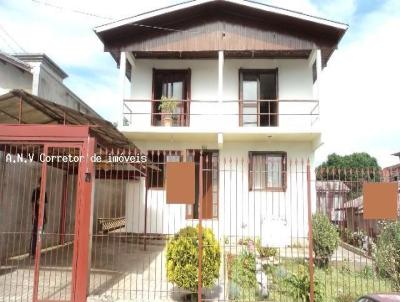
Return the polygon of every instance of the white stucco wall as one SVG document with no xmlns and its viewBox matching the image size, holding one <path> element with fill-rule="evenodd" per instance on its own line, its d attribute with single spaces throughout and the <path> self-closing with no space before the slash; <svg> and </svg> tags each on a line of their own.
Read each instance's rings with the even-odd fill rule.
<svg viewBox="0 0 400 302">
<path fill-rule="evenodd" d="M 280 100 L 315 100 L 315 94 L 312 79 L 312 71 L 308 59 L 226 59 L 224 62 L 223 101 L 237 101 L 239 97 L 239 68 L 258 69 L 269 69 L 278 68 L 278 95 Z M 191 69 L 191 99 L 197 101 L 216 101 L 218 97 L 218 60 L 158 60 L 136 59 L 133 74 L 130 95 L 125 95 L 126 98 L 136 100 L 151 100 L 152 86 L 152 69 Z M 239 107 L 238 103 L 227 102 L 223 103 L 221 110 L 224 114 L 234 114 L 230 116 L 222 116 L 223 122 L 220 116 L 203 116 L 194 115 L 199 113 L 214 114 L 219 112 L 216 104 L 192 102 L 190 110 L 192 114 L 190 121 L 191 127 L 211 127 L 222 123 L 228 127 L 237 127 L 239 119 Z M 283 127 L 296 127 L 299 123 L 308 125 L 311 121 L 311 117 L 297 116 L 284 116 L 290 113 L 309 113 L 315 104 L 300 102 L 292 103 L 280 103 L 279 111 L 281 115 L 279 119 L 279 125 Z M 134 112 L 133 119 L 132 127 L 150 126 L 150 119 L 151 107 L 149 102 L 140 103 L 136 102 L 128 104 Z"/>
<path fill-rule="evenodd" d="M 221 239 L 226 236 L 233 238 L 250 237 L 260 237 L 267 240 L 269 244 L 287 245 L 296 240 L 307 237 L 307 191 L 306 160 L 310 157 L 311 165 L 311 171 L 313 171 L 313 151 L 310 143 L 235 143 L 225 143 L 223 149 L 219 151 L 219 214 L 218 219 L 204 220 L 203 225 L 212 227 L 216 235 Z M 248 151 L 286 151 L 288 156 L 288 169 L 287 188 L 286 192 L 252 192 L 248 190 Z M 154 233 L 173 234 L 186 225 L 197 225 L 197 220 L 185 219 L 185 205 L 167 205 L 165 199 L 165 191 L 161 189 L 149 189 L 148 193 L 147 222 L 147 233 Z M 137 182 L 128 184 L 126 202 L 127 232 L 144 233 L 145 192 L 142 184 Z M 148 149 L 182 150 L 196 148 L 201 148 L 201 144 L 187 143 L 165 143 L 147 142 L 145 147 L 139 146 L 144 152 Z M 315 209 L 315 194 L 314 185 L 312 187 L 313 206 Z M 215 146 L 209 146 L 210 150 Z M 238 162 L 236 167 L 236 158 Z"/>
<path fill-rule="evenodd" d="M 6 93 L 10 90 L 15 89 L 23 89 L 31 93 L 32 83 L 32 74 L 26 71 L 22 71 L 22 70 L 10 64 L 6 63 L 0 62 L 0 95 Z"/>
<path fill-rule="evenodd" d="M 38 88 L 37 95 L 43 98 L 68 107 L 81 112 L 86 113 L 90 112 L 82 102 L 63 84 L 63 80 L 58 76 L 56 75 L 44 65 L 40 64 L 33 69 L 38 73 Z"/>
</svg>

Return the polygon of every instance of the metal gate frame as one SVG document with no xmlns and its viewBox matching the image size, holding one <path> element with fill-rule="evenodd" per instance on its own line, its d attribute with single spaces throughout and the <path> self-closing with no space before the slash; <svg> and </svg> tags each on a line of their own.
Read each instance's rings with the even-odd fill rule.
<svg viewBox="0 0 400 302">
<path fill-rule="evenodd" d="M 95 176 L 94 171 L 94 165 L 90 158 L 94 155 L 95 142 L 95 138 L 90 136 L 90 126 L 50 125 L 0 125 L 0 142 L 17 144 L 32 143 L 44 145 L 44 152 L 47 153 L 48 147 L 73 147 L 80 148 L 84 159 L 79 163 L 78 174 L 77 193 L 75 219 L 72 267 L 71 296 L 71 302 L 81 302 L 86 301 L 89 278 L 90 252 L 90 227 L 92 182 Z M 41 185 L 38 228 L 37 251 L 35 258 L 34 284 L 33 291 L 33 302 L 38 302 L 38 289 L 40 262 L 39 260 L 41 240 L 41 231 L 43 224 L 44 200 L 44 195 L 46 180 L 46 170 L 47 164 L 45 161 L 42 165 L 41 177 L 42 175 Z"/>
</svg>

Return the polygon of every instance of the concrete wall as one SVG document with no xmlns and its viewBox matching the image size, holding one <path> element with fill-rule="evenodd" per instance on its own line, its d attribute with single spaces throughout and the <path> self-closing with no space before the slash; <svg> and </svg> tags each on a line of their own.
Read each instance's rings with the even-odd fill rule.
<svg viewBox="0 0 400 302">
<path fill-rule="evenodd" d="M 38 88 L 37 95 L 43 98 L 68 107 L 74 109 L 83 113 L 90 113 L 90 109 L 71 91 L 63 84 L 62 79 L 57 76 L 50 70 L 42 64 L 34 68 L 35 72 L 38 72 Z"/>
<path fill-rule="evenodd" d="M 223 101 L 237 101 L 239 97 L 239 68 L 256 69 L 271 69 L 278 68 L 278 95 L 280 100 L 311 100 L 316 99 L 316 90 L 312 81 L 312 68 L 308 59 L 226 59 L 224 62 Z M 159 60 L 137 59 L 133 74 L 130 94 L 126 95 L 127 99 L 142 100 L 151 100 L 152 94 L 152 69 L 191 69 L 191 99 L 199 101 L 216 101 L 218 97 L 218 60 Z M 196 115 L 194 114 L 214 114 L 218 112 L 217 105 L 212 103 L 198 103 L 192 102 L 190 111 L 195 115 L 191 116 L 190 125 L 194 127 L 209 127 L 221 125 L 237 127 L 239 122 L 239 103 L 224 102 L 221 109 L 223 113 L 232 115 L 222 117 L 218 116 Z M 311 124 L 311 116 L 288 116 L 284 114 L 310 113 L 315 104 L 302 102 L 280 103 L 279 112 L 281 114 L 279 124 L 283 127 L 294 127 L 299 124 Z M 133 115 L 133 126 L 150 126 L 151 106 L 149 102 L 129 103 L 134 113 L 150 113 Z"/>
<path fill-rule="evenodd" d="M 33 91 L 32 90 L 32 74 L 15 67 L 16 66 L 4 62 L 0 62 L 0 95 L 4 94 L 13 89 L 23 89 L 29 92 Z"/>
<path fill-rule="evenodd" d="M 98 230 L 97 227 L 97 222 L 98 218 L 110 218 L 125 217 L 125 205 L 126 207 L 125 198 L 126 194 L 125 193 L 127 185 L 127 181 L 123 180 L 100 179 L 96 179 L 95 184 L 94 198 L 93 217 L 93 234 L 96 234 Z"/>
<path fill-rule="evenodd" d="M 292 239 L 306 237 L 308 232 L 307 201 L 306 161 L 309 157 L 311 161 L 311 171 L 313 171 L 313 151 L 310 143 L 278 143 L 225 143 L 219 154 L 219 219 L 204 220 L 204 225 L 212 227 L 216 235 L 221 239 L 225 236 L 237 237 L 258 236 L 268 241 L 270 245 L 289 245 Z M 288 162 L 292 161 L 292 165 L 288 165 L 287 192 L 253 192 L 248 190 L 248 151 L 286 151 L 288 155 Z M 150 189 L 148 193 L 147 224 L 147 233 L 154 233 L 173 234 L 186 225 L 197 225 L 197 220 L 185 219 L 185 205 L 167 205 L 165 199 L 165 191 L 161 189 Z M 128 226 L 127 232 L 143 233 L 144 229 L 144 191 L 143 184 L 137 182 L 128 184 L 126 202 Z M 139 146 L 143 152 L 148 149 L 181 150 L 196 148 L 201 148 L 201 144 L 187 143 L 149 143 Z M 312 184 L 313 210 L 315 210 L 315 190 Z M 212 149 L 217 146 L 207 146 Z M 298 165 L 293 161 L 298 160 Z M 300 164 L 303 158 L 304 164 Z M 237 167 L 235 163 L 238 159 Z"/>
<path fill-rule="evenodd" d="M 41 164 L 36 162 L 30 163 L 14 163 L 5 161 L 4 152 L 0 152 L 0 209 L 0 262 L 9 257 L 22 254 L 29 252 L 32 228 L 32 207 L 31 198 L 33 190 L 37 187 L 39 178 L 41 177 Z M 46 206 L 47 219 L 47 223 L 44 228 L 42 247 L 44 248 L 59 244 L 60 225 L 62 204 L 63 180 L 65 176 L 65 171 L 52 167 L 48 167 L 47 172 L 47 178 L 46 191 L 48 202 Z M 65 240 L 69 241 L 73 239 L 75 216 L 76 176 L 69 176 L 68 183 L 69 183 L 66 216 Z"/>
</svg>

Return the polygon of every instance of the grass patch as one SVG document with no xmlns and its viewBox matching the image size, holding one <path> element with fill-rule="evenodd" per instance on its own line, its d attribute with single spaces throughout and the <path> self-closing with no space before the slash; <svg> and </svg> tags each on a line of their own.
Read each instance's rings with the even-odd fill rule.
<svg viewBox="0 0 400 302">
<path fill-rule="evenodd" d="M 346 262 L 335 263 L 330 264 L 326 269 L 315 268 L 315 278 L 320 282 L 320 289 L 322 296 L 322 301 L 329 301 L 342 302 L 353 301 L 358 297 L 365 294 L 376 292 L 391 292 L 392 289 L 390 281 L 377 276 L 371 266 L 365 266 L 358 268 L 351 266 Z M 282 259 L 280 265 L 263 267 L 270 280 L 269 289 L 270 293 L 269 300 L 278 301 L 295 301 L 288 294 L 284 281 L 286 277 L 299 271 L 304 265 L 308 266 L 308 263 L 302 260 L 288 259 Z"/>
</svg>

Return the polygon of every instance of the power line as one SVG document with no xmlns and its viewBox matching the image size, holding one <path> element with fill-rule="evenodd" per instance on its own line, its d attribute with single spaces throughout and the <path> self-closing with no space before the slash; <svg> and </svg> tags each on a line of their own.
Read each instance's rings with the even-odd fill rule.
<svg viewBox="0 0 400 302">
<path fill-rule="evenodd" d="M 102 19 L 113 20 L 113 18 L 109 17 L 103 16 L 96 14 L 80 10 L 74 9 L 69 9 L 65 7 L 53 4 L 46 1 L 34 0 L 32 0 L 33 2 L 61 10 L 68 11 L 75 13 L 84 15 L 92 17 L 100 18 Z"/>
<path fill-rule="evenodd" d="M 26 53 L 26 50 L 11 36 L 13 35 L 10 35 L 4 27 L 0 23 L 0 28 L 11 41 L 24 53 Z"/>
<path fill-rule="evenodd" d="M 74 13 L 92 17 L 99 18 L 107 20 L 115 20 L 115 18 L 100 15 L 86 11 L 79 10 L 71 8 L 67 8 L 62 6 L 53 4 L 46 1 L 38 0 L 32 0 L 32 2 L 50 7 L 64 11 L 68 11 Z M 182 30 L 170 28 L 159 26 L 155 26 L 144 24 L 137 23 L 133 23 L 131 24 L 127 24 L 125 25 L 132 26 L 141 27 L 153 29 L 157 30 L 161 30 L 175 32 L 179 32 L 200 33 L 202 33 L 198 31 L 188 30 Z"/>
<path fill-rule="evenodd" d="M 9 50 L 12 50 L 10 51 L 14 53 L 16 52 L 13 46 L 11 45 L 10 44 L 6 38 L 5 40 L 3 33 L 2 35 L 0 31 L 0 39 L 4 42 L 7 47 L 8 45 Z M 9 51 L 5 51 L 4 48 L 2 49 L 6 52 L 11 52 Z"/>
</svg>

